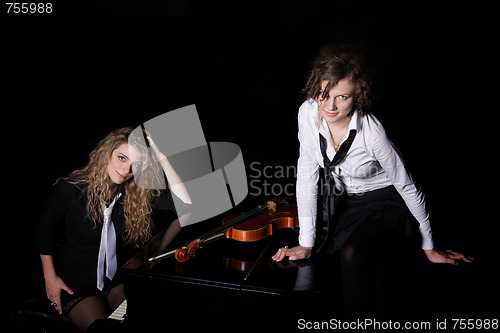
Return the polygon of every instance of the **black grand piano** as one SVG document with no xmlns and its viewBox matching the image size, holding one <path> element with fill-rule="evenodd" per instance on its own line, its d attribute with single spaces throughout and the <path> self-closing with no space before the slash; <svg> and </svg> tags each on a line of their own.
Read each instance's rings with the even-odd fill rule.
<svg viewBox="0 0 500 333">
<path fill-rule="evenodd" d="M 222 237 L 204 243 L 195 256 L 184 262 L 177 261 L 173 254 L 175 250 L 209 230 L 221 224 L 221 217 L 182 228 L 174 222 L 150 242 L 117 273 L 123 279 L 127 306 L 125 319 L 120 322 L 94 323 L 90 332 L 191 332 L 203 329 L 237 332 L 263 332 L 281 330 L 296 330 L 300 319 L 310 321 L 341 317 L 339 278 L 330 257 L 314 257 L 308 260 L 293 262 L 285 260 L 278 264 L 270 258 L 280 247 L 287 246 L 291 247 L 297 245 L 297 230 L 282 229 L 261 240 L 252 242 L 240 242 Z"/>
</svg>

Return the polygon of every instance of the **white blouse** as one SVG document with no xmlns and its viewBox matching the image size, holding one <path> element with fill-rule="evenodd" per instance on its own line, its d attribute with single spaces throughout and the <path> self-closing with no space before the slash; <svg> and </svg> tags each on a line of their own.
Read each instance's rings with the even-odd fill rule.
<svg viewBox="0 0 500 333">
<path fill-rule="evenodd" d="M 404 200 L 410 211 L 420 224 L 419 228 L 422 236 L 422 250 L 433 249 L 433 239 L 428 214 L 425 207 L 424 195 L 417 187 L 407 171 L 399 154 L 391 142 L 387 137 L 384 129 L 379 120 L 372 115 L 361 116 L 354 110 L 347 133 L 353 129 L 357 130 L 357 134 L 345 159 L 336 166 L 332 172 L 336 182 L 337 193 L 345 191 L 350 194 L 359 194 L 393 185 Z M 317 102 L 311 99 L 304 102 L 299 109 L 298 120 L 300 148 L 297 171 L 297 202 L 300 226 L 299 243 L 303 246 L 310 247 L 314 246 L 316 225 L 319 167 L 323 167 L 323 158 L 321 153 L 318 132 L 327 139 L 327 156 L 331 161 L 336 153 L 334 149 L 327 123 L 319 114 Z"/>
</svg>

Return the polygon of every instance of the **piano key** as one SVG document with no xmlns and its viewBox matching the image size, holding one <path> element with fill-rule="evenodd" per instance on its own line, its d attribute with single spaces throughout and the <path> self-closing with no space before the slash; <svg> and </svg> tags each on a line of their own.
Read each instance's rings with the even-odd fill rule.
<svg viewBox="0 0 500 333">
<path fill-rule="evenodd" d="M 127 308 L 127 300 L 124 300 L 115 310 L 108 318 L 109 319 L 119 320 L 120 321 L 125 319 Z"/>
</svg>

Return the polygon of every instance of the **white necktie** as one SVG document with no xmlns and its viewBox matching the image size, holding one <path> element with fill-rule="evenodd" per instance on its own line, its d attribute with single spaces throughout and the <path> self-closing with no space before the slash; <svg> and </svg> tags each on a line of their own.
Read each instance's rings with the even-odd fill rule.
<svg viewBox="0 0 500 333">
<path fill-rule="evenodd" d="M 106 263 L 106 276 L 111 280 L 112 280 L 117 270 L 116 247 L 116 240 L 115 229 L 111 217 L 113 207 L 117 200 L 122 194 L 118 193 L 111 204 L 107 208 L 103 202 L 102 204 L 104 219 L 99 250 L 97 270 L 97 289 L 102 290 L 104 286 L 104 263 Z"/>
</svg>

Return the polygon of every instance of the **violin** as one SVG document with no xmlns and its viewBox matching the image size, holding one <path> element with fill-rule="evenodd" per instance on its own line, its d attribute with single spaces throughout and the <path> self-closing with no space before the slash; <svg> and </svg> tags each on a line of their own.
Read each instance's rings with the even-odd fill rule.
<svg viewBox="0 0 500 333">
<path fill-rule="evenodd" d="M 255 217 L 230 228 L 225 233 L 226 238 L 242 242 L 252 242 L 261 240 L 268 236 L 272 235 L 273 231 L 285 228 L 289 228 L 293 229 L 299 226 L 297 207 L 285 201 L 281 201 L 282 205 L 277 209 L 267 211 L 266 213 Z M 224 218 L 222 222 L 224 224 L 229 223 L 235 217 L 241 215 L 239 214 Z"/>
<path fill-rule="evenodd" d="M 150 258 L 149 261 L 152 262 L 174 254 L 177 261 L 184 262 L 195 256 L 196 252 L 202 244 L 225 236 L 227 238 L 242 242 L 252 242 L 260 240 L 273 234 L 273 231 L 285 228 L 294 228 L 299 226 L 298 215 L 296 205 L 293 205 L 282 199 L 277 202 L 281 205 L 277 210 L 275 202 L 269 201 L 248 212 L 234 215 L 224 218 L 221 225 L 198 237 L 185 246 L 179 248 L 156 257 Z"/>
</svg>

